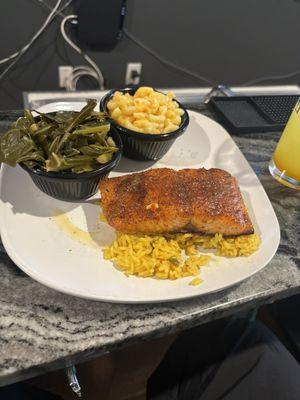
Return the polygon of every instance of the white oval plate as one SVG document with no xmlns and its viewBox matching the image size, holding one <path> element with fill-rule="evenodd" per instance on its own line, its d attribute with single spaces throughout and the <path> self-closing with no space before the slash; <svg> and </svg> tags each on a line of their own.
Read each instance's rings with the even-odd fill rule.
<svg viewBox="0 0 300 400">
<path fill-rule="evenodd" d="M 56 290 L 73 295 L 96 300 L 125 303 L 161 302 L 188 298 L 218 291 L 233 285 L 253 275 L 266 265 L 276 252 L 280 238 L 279 224 L 271 204 L 261 184 L 245 158 L 227 132 L 216 122 L 198 113 L 190 111 L 190 124 L 185 134 L 178 139 L 165 157 L 156 164 L 137 162 L 123 158 L 118 168 L 110 176 L 115 176 L 134 171 L 160 167 L 182 168 L 215 167 L 225 169 L 237 178 L 256 231 L 261 236 L 261 245 L 258 251 L 251 256 L 232 259 L 218 258 L 202 269 L 201 276 L 203 283 L 198 286 L 190 286 L 191 277 L 174 281 L 146 278 L 128 277 L 113 267 L 112 263 L 103 259 L 100 245 L 111 242 L 115 233 L 107 224 L 99 222 L 99 207 L 89 200 L 81 203 L 69 203 L 56 200 L 44 194 L 35 187 L 28 174 L 19 167 L 13 168 L 2 166 L 0 188 L 1 235 L 4 247 L 12 260 L 26 273 L 34 279 Z M 52 218 L 55 210 L 61 210 L 82 230 L 95 232 L 89 244 L 80 242 L 61 230 Z M 80 109 L 83 103 L 54 103 L 39 108 L 44 112 L 66 109 Z"/>
</svg>

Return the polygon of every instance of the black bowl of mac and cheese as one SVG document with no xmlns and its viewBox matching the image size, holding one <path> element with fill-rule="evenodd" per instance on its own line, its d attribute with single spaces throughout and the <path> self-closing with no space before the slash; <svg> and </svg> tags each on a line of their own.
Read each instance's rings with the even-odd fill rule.
<svg viewBox="0 0 300 400">
<path fill-rule="evenodd" d="M 116 128 L 121 137 L 123 145 L 123 155 L 129 158 L 137 160 L 157 160 L 163 157 L 168 151 L 177 138 L 184 133 L 189 123 L 189 117 L 186 110 L 174 97 L 172 93 L 165 94 L 148 87 L 141 87 L 139 88 L 128 88 L 110 91 L 100 100 L 100 110 L 106 112 L 112 125 Z"/>
</svg>

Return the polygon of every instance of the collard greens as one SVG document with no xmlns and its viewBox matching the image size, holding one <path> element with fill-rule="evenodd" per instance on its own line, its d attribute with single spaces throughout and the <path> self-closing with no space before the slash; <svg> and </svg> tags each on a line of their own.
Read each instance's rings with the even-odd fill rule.
<svg viewBox="0 0 300 400">
<path fill-rule="evenodd" d="M 110 125 L 106 118 L 104 113 L 93 111 L 96 105 L 96 100 L 89 99 L 83 109 L 79 112 L 68 111 L 48 114 L 38 113 L 40 118 L 34 118 L 29 110 L 24 110 L 24 116 L 18 119 L 0 139 L 0 161 L 14 167 L 19 163 L 23 163 L 30 167 L 52 172 L 59 171 L 66 171 L 78 173 L 91 171 L 98 168 L 100 164 L 104 164 L 110 161 L 114 153 L 118 150 L 112 138 L 108 136 Z"/>
</svg>

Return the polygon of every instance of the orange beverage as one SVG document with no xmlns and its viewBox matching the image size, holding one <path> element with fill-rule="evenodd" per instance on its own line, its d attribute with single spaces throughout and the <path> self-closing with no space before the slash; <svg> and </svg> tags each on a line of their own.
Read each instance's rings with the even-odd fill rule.
<svg viewBox="0 0 300 400">
<path fill-rule="evenodd" d="M 283 184 L 290 187 L 300 190 L 300 99 L 299 99 L 291 115 L 279 141 L 276 148 L 269 166 L 269 170 L 273 177 Z"/>
</svg>

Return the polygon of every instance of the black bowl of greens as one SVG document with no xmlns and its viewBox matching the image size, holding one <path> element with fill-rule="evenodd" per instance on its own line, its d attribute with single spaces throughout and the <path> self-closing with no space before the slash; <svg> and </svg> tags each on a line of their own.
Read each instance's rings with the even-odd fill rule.
<svg viewBox="0 0 300 400">
<path fill-rule="evenodd" d="M 122 150 L 122 143 L 118 132 L 112 127 L 103 113 L 94 111 L 96 100 L 88 100 L 86 105 L 80 112 L 64 111 L 44 114 L 39 112 L 37 117 L 33 117 L 30 111 L 24 110 L 24 117 L 19 118 L 0 139 L 0 161 L 13 167 L 19 164 L 31 177 L 36 186 L 42 191 L 52 197 L 62 200 L 71 201 L 89 198 L 96 193 L 100 180 L 106 177 L 109 173 L 120 161 Z"/>
</svg>

